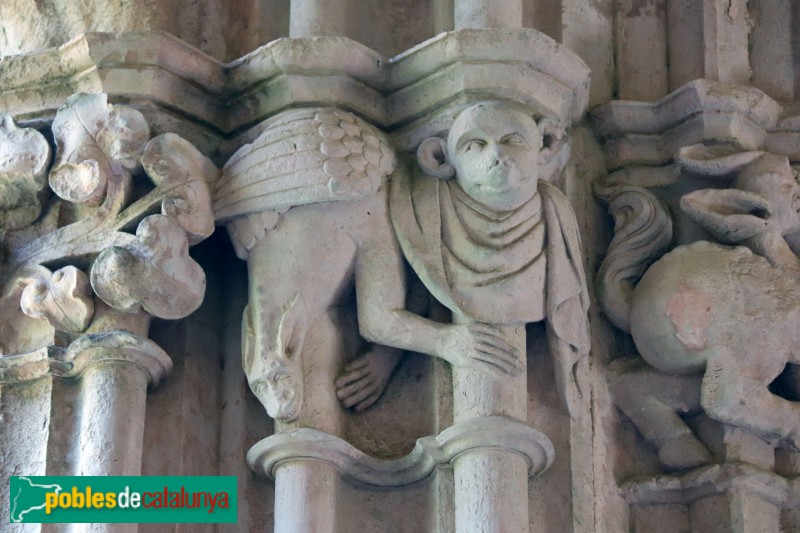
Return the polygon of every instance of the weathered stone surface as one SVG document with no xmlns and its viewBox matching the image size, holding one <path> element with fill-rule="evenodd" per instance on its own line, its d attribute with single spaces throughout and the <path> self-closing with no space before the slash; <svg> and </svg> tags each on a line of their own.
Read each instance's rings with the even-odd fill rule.
<svg viewBox="0 0 800 533">
<path fill-rule="evenodd" d="M 105 96 L 99 98 L 94 95 L 80 94 L 67 100 L 60 109 L 52 125 L 52 129 L 57 145 L 56 159 L 49 177 L 50 186 L 57 195 L 70 202 L 98 207 L 105 199 L 109 182 L 123 182 L 122 172 L 133 172 L 141 164 L 139 160 L 150 134 L 149 128 L 142 114 L 128 107 L 108 105 Z"/>
<path fill-rule="evenodd" d="M 85 330 L 94 315 L 94 306 L 89 285 L 89 280 L 85 273 L 72 266 L 68 266 L 52 273 L 43 267 L 38 268 L 35 276 L 37 280 L 24 288 L 20 301 L 20 307 L 25 314 L 33 318 L 47 320 L 57 331 L 80 332 Z"/>
<path fill-rule="evenodd" d="M 798 9 L 791 2 L 700 0 L 529 0 L 500 3 L 480 0 L 319 1 L 287 0 L 82 2 L 9 0 L 0 7 L 0 109 L 13 116 L 0 125 L 0 347 L 0 412 L 10 424 L 0 431 L 4 475 L 29 459 L 32 473 L 166 473 L 239 475 L 239 524 L 195 527 L 199 531 L 288 531 L 472 530 L 777 532 L 798 530 L 798 453 L 790 446 L 800 388 L 792 344 L 799 243 L 794 162 L 800 161 L 796 71 Z M 544 276 L 604 266 L 586 291 L 605 306 L 592 309 L 591 356 L 555 366 L 546 346 L 548 325 L 506 324 L 519 311 L 548 305 L 540 279 L 501 291 L 522 276 L 512 268 L 542 232 L 565 224 L 546 220 L 530 230 L 522 213 L 508 224 L 479 222 L 458 201 L 490 214 L 518 197 L 494 193 L 485 161 L 473 175 L 446 146 L 454 123 L 480 101 L 501 101 L 525 110 L 543 134 L 543 150 L 560 153 L 541 168 L 526 154 L 512 155 L 518 168 L 539 168 L 540 187 L 513 186 L 521 196 L 558 186 L 573 206 L 585 245 L 582 258 L 559 263 L 547 231 Z M 551 468 L 529 481 L 523 456 L 498 448 L 413 452 L 414 442 L 486 415 L 507 414 L 545 433 L 556 451 Z M 399 210 L 387 205 L 390 188 L 411 181 L 437 185 L 435 202 L 419 194 L 409 222 L 435 229 L 416 244 L 440 253 L 442 277 L 416 280 L 429 255 L 403 269 L 403 247 L 371 247 L 371 238 L 389 242 Z M 177 357 L 179 375 L 146 398 L 147 382 L 168 372 L 169 360 L 146 347 L 152 312 L 173 318 L 191 311 L 202 298 L 202 266 L 222 273 L 221 297 L 185 323 L 153 325 L 168 352 Z M 275 430 L 280 455 L 274 455 L 277 488 L 247 472 L 245 450 Z M 186 250 L 213 232 L 213 194 L 232 210 L 225 216 L 239 256 L 249 257 L 249 277 L 222 235 L 192 261 Z M 398 363 L 400 351 L 365 341 L 381 339 L 381 326 L 421 348 L 450 331 L 434 350 L 455 364 L 417 354 Z M 275 124 L 293 113 L 311 115 L 332 107 L 337 120 L 289 140 Z M 435 319 L 428 334 L 397 328 L 375 301 L 412 316 Z M 225 188 L 216 169 L 247 143 L 241 161 L 254 163 Z M 495 132 L 515 120 L 495 109 L 473 140 L 496 146 Z M 239 360 L 241 330 L 248 373 L 265 379 L 255 392 L 282 420 L 270 421 L 249 388 Z M 593 181 L 618 226 L 609 249 L 610 229 L 587 193 Z M 295 460 L 311 429 L 319 438 L 316 461 Z M 429 297 L 425 284 L 455 309 L 494 326 L 476 327 Z M 375 490 L 346 472 L 366 472 L 400 486 Z M 606 325 L 604 315 L 623 330 L 634 328 L 637 348 L 662 371 L 635 357 L 632 339 Z M 473 443 L 505 432 L 479 418 Z M 476 345 L 495 355 L 510 347 L 514 359 L 474 359 Z M 508 279 L 482 285 L 487 264 Z M 567 394 L 558 395 L 551 376 L 568 375 Z M 575 126 L 588 105 L 597 106 L 590 124 Z M 245 277 L 256 280 L 243 318 Z M 222 355 L 213 336 L 222 329 L 227 340 Z M 144 456 L 152 445 L 171 448 L 155 457 Z M 108 92 L 108 100 L 73 93 Z M 57 151 L 52 173 L 49 144 Z"/>
<path fill-rule="evenodd" d="M 0 227 L 6 230 L 21 229 L 34 221 L 41 213 L 43 194 L 46 183 L 46 174 L 50 159 L 50 148 L 44 136 L 34 129 L 17 127 L 10 115 L 1 115 L 0 121 L 0 205 L 2 212 Z"/>
</svg>

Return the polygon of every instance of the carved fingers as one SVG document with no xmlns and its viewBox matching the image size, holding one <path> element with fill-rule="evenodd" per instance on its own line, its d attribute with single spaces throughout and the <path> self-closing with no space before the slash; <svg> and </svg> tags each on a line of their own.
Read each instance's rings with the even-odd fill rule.
<svg viewBox="0 0 800 533">
<path fill-rule="evenodd" d="M 507 342 L 498 328 L 487 324 L 474 323 L 466 325 L 454 325 L 447 328 L 443 339 L 441 357 L 454 365 L 515 375 L 522 371 L 524 367 L 521 363 L 519 350 L 514 347 Z"/>
<path fill-rule="evenodd" d="M 370 373 L 362 374 L 361 377 L 345 385 L 339 385 L 347 379 L 353 376 L 349 373 L 336 381 L 337 387 L 337 395 L 343 407 L 348 408 L 352 408 L 357 412 L 361 412 L 374 403 L 380 396 L 383 391 L 381 384 Z"/>
<path fill-rule="evenodd" d="M 337 397 L 345 408 L 352 408 L 357 412 L 361 412 L 376 402 L 383 392 L 401 356 L 402 351 L 380 346 L 374 346 L 370 351 L 347 364 L 344 369 L 344 374 L 335 381 Z"/>
</svg>

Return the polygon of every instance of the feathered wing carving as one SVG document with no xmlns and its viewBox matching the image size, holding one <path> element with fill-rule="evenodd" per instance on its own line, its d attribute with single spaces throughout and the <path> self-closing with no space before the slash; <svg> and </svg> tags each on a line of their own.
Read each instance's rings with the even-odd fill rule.
<svg viewBox="0 0 800 533">
<path fill-rule="evenodd" d="M 236 152 L 226 164 L 216 189 L 214 208 L 217 221 L 226 225 L 239 257 L 246 258 L 253 245 L 268 231 L 276 225 L 281 213 L 294 206 L 326 201 L 356 199 L 364 197 L 378 190 L 383 180 L 395 169 L 395 155 L 383 132 L 351 113 L 332 108 L 320 109 L 289 110 L 272 119 L 262 134 Z"/>
</svg>

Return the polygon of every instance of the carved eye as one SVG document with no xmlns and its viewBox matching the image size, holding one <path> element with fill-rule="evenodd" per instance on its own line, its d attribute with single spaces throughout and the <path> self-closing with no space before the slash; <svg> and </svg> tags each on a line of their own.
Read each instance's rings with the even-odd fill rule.
<svg viewBox="0 0 800 533">
<path fill-rule="evenodd" d="M 526 140 L 519 133 L 515 132 L 502 137 L 501 141 L 503 144 L 514 145 L 518 145 L 522 146 L 527 145 Z"/>
<path fill-rule="evenodd" d="M 480 139 L 473 139 L 468 141 L 462 146 L 461 151 L 463 152 L 476 151 L 482 149 L 486 144 L 486 142 Z"/>
<path fill-rule="evenodd" d="M 279 385 L 286 381 L 291 379 L 291 375 L 284 371 L 277 371 L 274 375 L 270 377 L 271 380 L 274 384 Z"/>
</svg>

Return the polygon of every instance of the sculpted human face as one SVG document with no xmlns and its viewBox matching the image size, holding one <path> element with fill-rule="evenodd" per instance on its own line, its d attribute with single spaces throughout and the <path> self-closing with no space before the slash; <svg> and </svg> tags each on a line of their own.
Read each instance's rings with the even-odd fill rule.
<svg viewBox="0 0 800 533">
<path fill-rule="evenodd" d="M 495 211 L 510 211 L 521 206 L 536 194 L 538 182 L 538 159 L 542 144 L 542 137 L 533 118 L 506 105 L 492 104 L 480 104 L 464 110 L 453 124 L 447 142 L 448 159 L 455 169 L 458 183 L 467 195 L 477 202 Z"/>
</svg>

